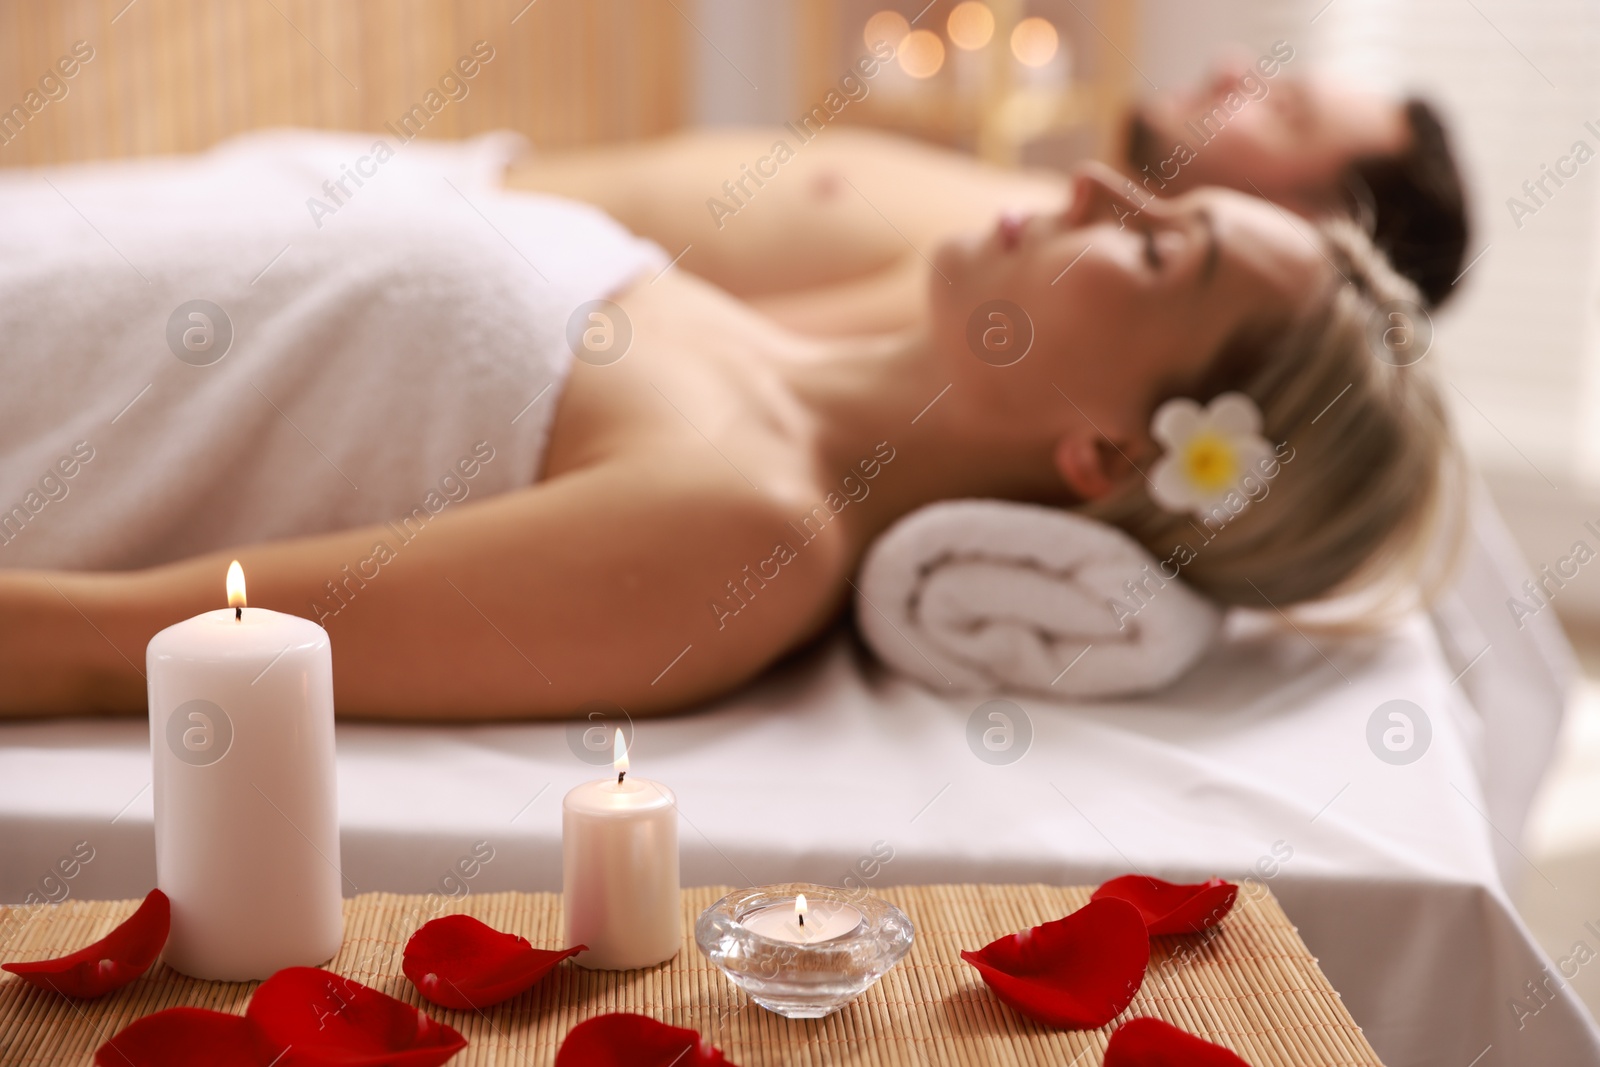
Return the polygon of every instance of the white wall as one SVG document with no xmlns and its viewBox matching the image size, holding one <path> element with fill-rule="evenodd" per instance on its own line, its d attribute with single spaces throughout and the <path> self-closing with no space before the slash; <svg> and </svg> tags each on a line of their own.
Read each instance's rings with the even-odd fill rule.
<svg viewBox="0 0 1600 1067">
<path fill-rule="evenodd" d="M 1488 247 L 1460 284 L 1459 305 L 1439 317 L 1439 345 L 1455 391 L 1457 423 L 1534 567 L 1557 559 L 1581 536 L 1595 544 L 1581 523 L 1600 516 L 1600 355 L 1595 326 L 1596 240 L 1600 235 L 1600 157 L 1563 185 L 1519 225 L 1506 204 L 1513 195 L 1531 204 L 1522 188 L 1581 139 L 1600 154 L 1600 135 L 1583 126 L 1591 118 L 1600 131 L 1599 8 L 1587 0 L 1390 0 L 1336 0 L 1327 13 L 1329 64 L 1356 74 L 1393 76 L 1436 97 L 1447 107 L 1472 182 L 1478 229 L 1470 256 Z M 1587 576 L 1564 591 L 1556 606 L 1567 616 L 1600 619 L 1600 579 Z"/>
<path fill-rule="evenodd" d="M 1600 519 L 1600 348 L 1595 327 L 1596 240 L 1600 235 L 1600 157 L 1586 165 L 1518 227 L 1505 203 L 1510 196 L 1526 198 L 1521 188 L 1582 138 L 1600 154 L 1600 136 L 1584 129 L 1584 120 L 1600 121 L 1600 7 L 1587 0 L 1218 0 L 1145 0 L 1143 67 L 1157 83 L 1194 77 L 1210 49 L 1232 40 L 1260 48 L 1278 38 L 1289 40 L 1309 62 L 1384 88 L 1423 93 L 1445 112 L 1470 183 L 1476 229 L 1468 258 L 1484 253 L 1462 279 L 1455 301 L 1437 316 L 1436 350 L 1448 374 L 1457 425 L 1534 568 L 1565 554 L 1580 536 L 1585 519 Z M 1564 589 L 1556 607 L 1568 617 L 1600 622 L 1600 577 L 1586 577 Z"/>
<path fill-rule="evenodd" d="M 1595 3 L 1579 0 L 1220 0 L 1208 3 L 1149 0 L 1144 5 L 1144 70 L 1159 83 L 1194 77 L 1213 48 L 1233 40 L 1262 49 L 1274 38 L 1288 39 L 1308 64 L 1338 71 L 1382 88 L 1422 92 L 1445 112 L 1472 186 L 1476 228 L 1469 258 L 1489 248 L 1462 280 L 1456 302 L 1437 317 L 1437 346 L 1455 384 L 1460 430 L 1484 465 L 1511 478 L 1547 479 L 1565 490 L 1600 481 L 1600 411 L 1591 364 L 1595 245 L 1600 159 L 1584 169 L 1518 229 L 1504 203 L 1581 136 L 1600 151 L 1600 138 L 1582 128 L 1585 118 L 1600 119 L 1596 78 L 1600 20 Z"/>
</svg>

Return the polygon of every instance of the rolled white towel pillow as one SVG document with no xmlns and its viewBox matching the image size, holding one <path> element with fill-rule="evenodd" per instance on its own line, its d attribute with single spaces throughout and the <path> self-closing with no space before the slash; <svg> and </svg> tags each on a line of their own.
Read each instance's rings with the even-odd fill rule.
<svg viewBox="0 0 1600 1067">
<path fill-rule="evenodd" d="M 1059 697 L 1096 698 L 1139 694 L 1162 688 L 1183 674 L 1217 638 L 1224 612 L 1174 576 L 1169 578 L 1148 551 L 1119 529 L 1057 508 L 992 500 L 961 500 L 928 505 L 904 517 L 870 545 L 860 571 L 856 609 L 861 632 L 872 650 L 889 665 L 936 688 L 977 692 L 1012 689 Z"/>
</svg>

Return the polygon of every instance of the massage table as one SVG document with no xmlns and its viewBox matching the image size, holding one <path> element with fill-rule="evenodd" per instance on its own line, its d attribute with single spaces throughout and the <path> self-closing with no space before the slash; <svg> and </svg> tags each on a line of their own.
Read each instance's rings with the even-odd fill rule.
<svg viewBox="0 0 1600 1067">
<path fill-rule="evenodd" d="M 1175 879 L 1256 878 L 1268 883 L 1388 1065 L 1600 1064 L 1600 1031 L 1529 935 L 1507 896 L 1512 878 L 1541 877 L 1519 849 L 1520 826 L 1554 744 L 1571 666 L 1563 637 L 1548 612 L 1519 632 L 1503 603 L 1525 573 L 1497 515 L 1480 501 L 1460 580 L 1428 615 L 1415 613 L 1381 634 L 1337 637 L 1287 626 L 1273 611 L 1232 613 L 1221 645 L 1177 685 L 1149 698 L 1074 704 L 1008 696 L 1012 748 L 998 754 L 980 743 L 992 720 L 982 695 L 939 693 L 883 669 L 845 623 L 741 691 L 692 714 L 632 722 L 634 772 L 671 785 L 680 803 L 684 884 L 752 884 L 796 880 L 867 886 L 943 882 L 1089 883 L 1133 870 Z M 337 740 L 345 893 L 381 890 L 451 896 L 511 889 L 560 890 L 561 797 L 573 785 L 608 772 L 580 723 L 409 725 L 341 722 Z M 136 897 L 155 884 L 147 727 L 142 720 L 19 721 L 0 726 L 0 900 Z M 1419 707 L 1432 735 L 1419 759 L 1389 763 L 1369 743 L 1369 720 L 1378 706 L 1397 699 Z M 70 880 L 53 873 L 60 857 L 90 854 Z"/>
</svg>

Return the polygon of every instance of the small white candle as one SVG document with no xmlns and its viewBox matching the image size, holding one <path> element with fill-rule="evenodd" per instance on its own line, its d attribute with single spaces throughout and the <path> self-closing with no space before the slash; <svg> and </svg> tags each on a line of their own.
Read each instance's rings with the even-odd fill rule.
<svg viewBox="0 0 1600 1067">
<path fill-rule="evenodd" d="M 855 930 L 864 921 L 861 911 L 843 902 L 821 901 L 813 905 L 800 893 L 792 905 L 778 904 L 759 909 L 740 919 L 741 925 L 754 932 L 773 939 L 797 944 L 820 943 L 843 936 Z"/>
<path fill-rule="evenodd" d="M 578 785 L 563 800 L 563 870 L 566 946 L 586 945 L 588 950 L 574 957 L 574 963 L 592 969 L 621 970 L 653 966 L 673 958 L 681 947 L 682 929 L 676 801 L 671 791 L 656 782 L 626 776 L 630 765 L 621 731 L 615 741 L 614 777 Z"/>
<path fill-rule="evenodd" d="M 176 970 L 197 978 L 231 981 L 264 979 L 285 966 L 323 964 L 339 950 L 343 931 L 335 766 L 331 653 L 327 632 L 310 620 L 245 605 L 243 574 L 235 560 L 228 573 L 228 609 L 207 612 L 162 630 L 147 648 L 148 703 L 151 732 L 157 883 L 171 900 L 171 931 L 164 958 Z"/>
</svg>

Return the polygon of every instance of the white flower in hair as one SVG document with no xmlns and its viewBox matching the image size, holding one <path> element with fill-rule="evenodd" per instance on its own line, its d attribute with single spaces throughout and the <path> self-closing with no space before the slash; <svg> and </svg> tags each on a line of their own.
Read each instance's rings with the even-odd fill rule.
<svg viewBox="0 0 1600 1067">
<path fill-rule="evenodd" d="M 1216 397 L 1204 408 L 1188 397 L 1169 400 L 1157 410 L 1151 424 L 1151 436 L 1167 449 L 1150 473 L 1151 494 L 1157 504 L 1168 511 L 1207 514 L 1241 488 L 1241 481 L 1274 453 L 1268 442 L 1261 436 L 1262 416 L 1254 401 L 1240 392 L 1227 392 Z M 1238 512 L 1248 498 L 1240 492 L 1231 511 Z"/>
</svg>

